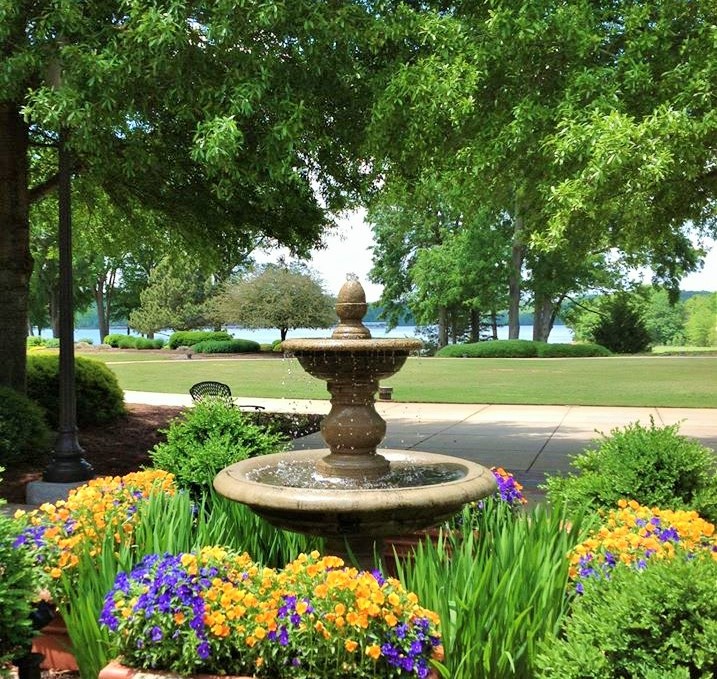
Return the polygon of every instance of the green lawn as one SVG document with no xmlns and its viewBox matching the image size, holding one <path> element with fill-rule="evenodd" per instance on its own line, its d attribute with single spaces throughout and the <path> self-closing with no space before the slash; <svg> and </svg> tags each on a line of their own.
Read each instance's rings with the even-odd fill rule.
<svg viewBox="0 0 717 679">
<path fill-rule="evenodd" d="M 411 358 L 399 374 L 384 383 L 394 387 L 394 400 L 425 402 L 544 404 L 686 407 L 717 407 L 717 356 L 664 357 L 626 357 L 567 359 L 455 359 Z M 122 387 L 127 390 L 186 393 L 193 382 L 210 379 L 228 383 L 236 396 L 302 398 L 328 398 L 324 383 L 307 376 L 294 359 L 203 359 L 197 360 L 171 359 L 155 354 L 153 362 L 139 352 L 127 354 L 101 354 L 96 357 L 107 362 L 118 377 Z M 140 362 L 131 362 L 132 355 Z"/>
</svg>

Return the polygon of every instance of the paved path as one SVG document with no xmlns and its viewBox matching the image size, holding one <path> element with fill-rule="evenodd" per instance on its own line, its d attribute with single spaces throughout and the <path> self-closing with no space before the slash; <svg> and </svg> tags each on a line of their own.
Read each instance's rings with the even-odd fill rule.
<svg viewBox="0 0 717 679">
<path fill-rule="evenodd" d="M 705 445 L 717 451 L 717 409 L 597 407 L 589 406 L 536 406 L 481 404 L 441 404 L 377 402 L 377 410 L 387 422 L 387 435 L 381 447 L 419 450 L 453 455 L 489 466 L 501 466 L 514 473 L 530 492 L 535 492 L 536 486 L 543 481 L 546 473 L 564 472 L 569 469 L 570 455 L 580 452 L 603 433 L 639 420 L 645 426 L 653 418 L 657 426 L 680 423 L 680 433 L 700 440 Z M 236 398 L 235 402 L 263 405 L 270 411 L 280 412 L 328 413 L 329 401 L 246 398 Z M 163 405 L 190 405 L 189 395 L 128 392 L 124 394 L 127 402 Z M 297 449 L 325 447 L 318 432 L 294 443 Z"/>
</svg>

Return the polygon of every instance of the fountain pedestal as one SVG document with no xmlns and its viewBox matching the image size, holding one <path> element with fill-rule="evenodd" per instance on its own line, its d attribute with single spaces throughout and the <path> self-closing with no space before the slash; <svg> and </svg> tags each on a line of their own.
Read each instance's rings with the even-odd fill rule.
<svg viewBox="0 0 717 679">
<path fill-rule="evenodd" d="M 215 478 L 214 485 L 218 493 L 243 503 L 277 527 L 325 537 L 328 551 L 366 568 L 373 567 L 374 553 L 381 555 L 383 537 L 413 532 L 443 522 L 458 512 L 463 505 L 494 493 L 497 487 L 492 473 L 484 467 L 458 458 L 414 451 L 376 450 L 385 436 L 386 424 L 375 409 L 374 398 L 380 382 L 400 370 L 410 353 L 421 347 L 421 341 L 414 339 L 373 339 L 361 321 L 367 307 L 363 290 L 357 280 L 349 280 L 340 291 L 336 308 L 340 321 L 331 338 L 286 340 L 282 346 L 313 376 L 326 381 L 331 397 L 331 410 L 322 423 L 321 433 L 329 449 L 284 453 L 245 460 L 226 468 Z"/>
</svg>

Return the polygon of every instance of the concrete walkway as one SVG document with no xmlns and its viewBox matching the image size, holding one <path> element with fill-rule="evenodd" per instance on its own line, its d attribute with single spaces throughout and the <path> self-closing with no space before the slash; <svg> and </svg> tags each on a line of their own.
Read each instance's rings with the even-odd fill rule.
<svg viewBox="0 0 717 679">
<path fill-rule="evenodd" d="M 377 410 L 387 423 L 387 435 L 380 447 L 400 449 L 410 449 L 447 454 L 478 462 L 487 466 L 501 466 L 514 474 L 530 493 L 535 493 L 537 485 L 543 482 L 546 473 L 566 472 L 569 468 L 570 456 L 580 452 L 603 433 L 636 421 L 648 426 L 652 417 L 657 426 L 679 423 L 681 434 L 698 439 L 713 450 L 717 450 L 717 409 L 597 407 L 589 406 L 543 406 L 377 402 Z M 237 404 L 259 404 L 274 412 L 327 413 L 330 407 L 329 401 L 246 398 L 235 398 Z M 127 391 L 125 395 L 126 402 L 162 405 L 191 405 L 191 398 L 187 395 Z M 295 441 L 294 448 L 301 449 L 326 447 L 319 433 Z"/>
</svg>

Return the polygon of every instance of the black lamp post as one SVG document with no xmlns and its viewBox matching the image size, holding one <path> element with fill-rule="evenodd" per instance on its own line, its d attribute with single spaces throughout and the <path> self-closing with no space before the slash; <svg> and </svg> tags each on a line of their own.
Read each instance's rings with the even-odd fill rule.
<svg viewBox="0 0 717 679">
<path fill-rule="evenodd" d="M 63 129 L 59 137 L 58 159 L 59 249 L 59 381 L 59 428 L 52 459 L 43 473 L 43 482 L 68 483 L 89 480 L 93 474 L 92 466 L 82 458 L 84 452 L 80 446 L 77 437 L 74 347 L 74 323 L 71 212 L 71 161 L 69 152 L 66 147 L 66 135 Z"/>
</svg>

